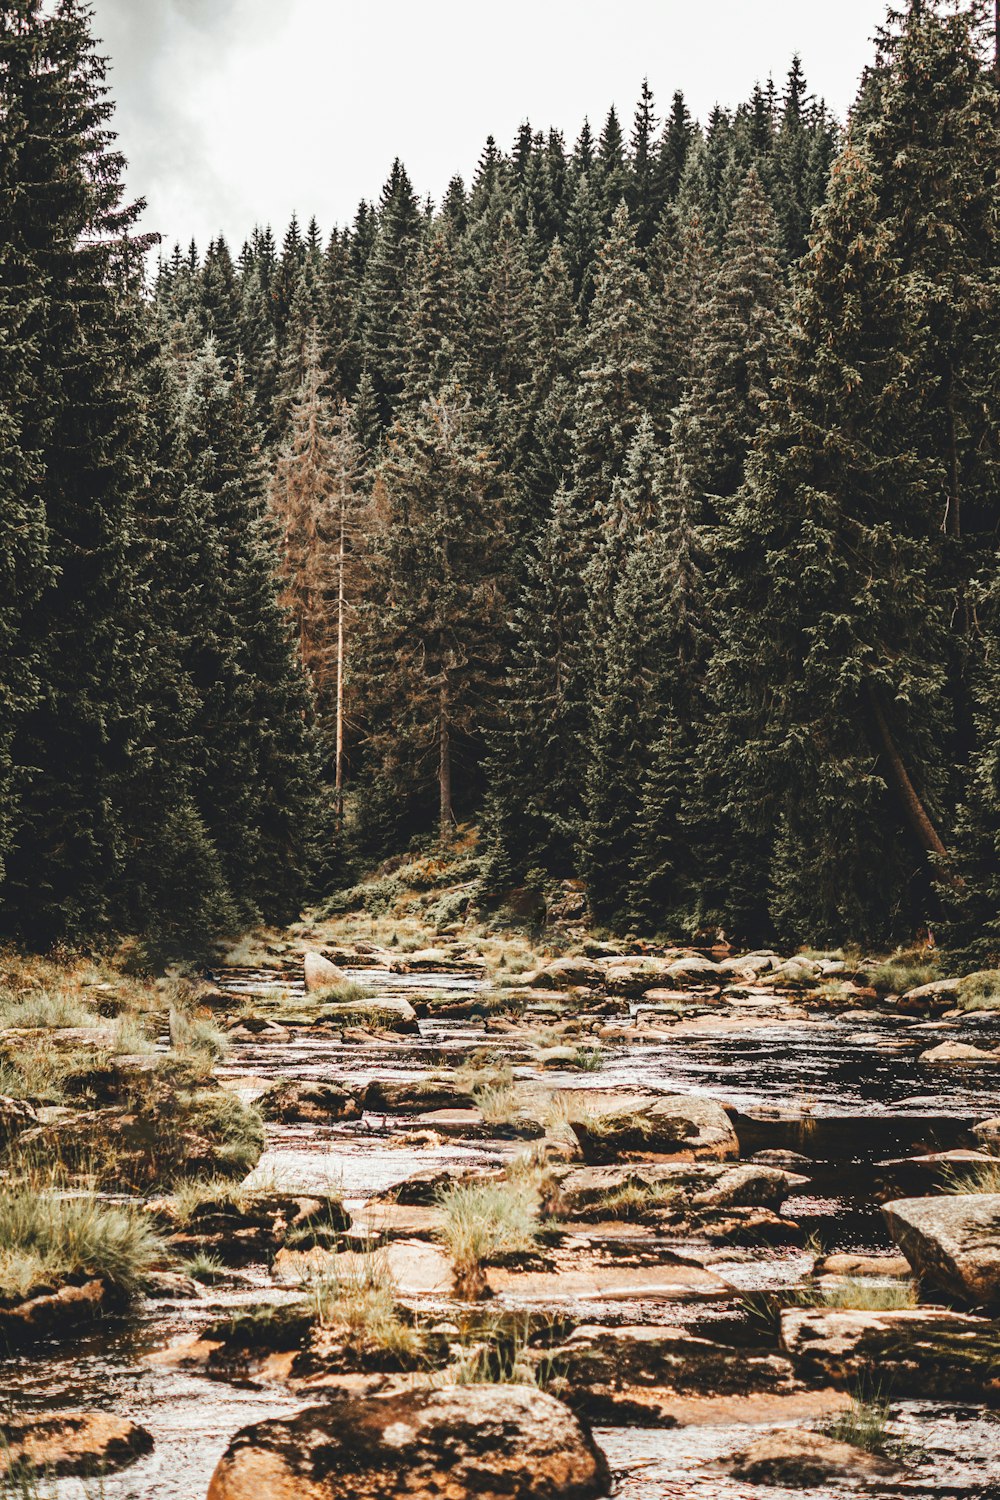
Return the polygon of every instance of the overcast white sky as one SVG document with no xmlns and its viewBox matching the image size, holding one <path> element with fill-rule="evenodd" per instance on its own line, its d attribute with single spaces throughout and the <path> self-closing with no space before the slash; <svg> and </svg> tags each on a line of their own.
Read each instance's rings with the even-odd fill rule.
<svg viewBox="0 0 1000 1500">
<path fill-rule="evenodd" d="M 130 161 L 129 190 L 148 199 L 147 228 L 161 231 L 169 243 L 196 238 L 201 246 L 221 230 L 237 250 L 255 222 L 271 222 L 280 234 L 294 209 L 304 221 L 315 212 L 323 230 L 350 220 L 360 197 L 376 198 L 395 154 L 403 158 L 419 192 L 438 198 L 455 170 L 469 178 L 488 133 L 506 148 L 525 117 L 537 128 L 557 125 L 572 143 L 586 114 L 596 130 L 613 101 L 628 126 L 643 75 L 648 75 L 661 112 L 678 86 L 702 119 L 715 101 L 734 105 L 771 72 L 781 79 L 794 52 L 800 51 L 811 86 L 842 116 L 850 104 L 886 0 L 508 0 L 487 4 L 478 0 L 95 0 L 95 28 L 111 58 L 120 145 Z"/>
</svg>

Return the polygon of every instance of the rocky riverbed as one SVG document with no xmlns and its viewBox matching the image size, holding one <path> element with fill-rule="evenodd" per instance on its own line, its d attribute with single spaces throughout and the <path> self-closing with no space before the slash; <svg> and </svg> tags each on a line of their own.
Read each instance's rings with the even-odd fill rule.
<svg viewBox="0 0 1000 1500">
<path fill-rule="evenodd" d="M 19 1417 L 113 1410 L 143 1434 L 100 1482 L 106 1500 L 222 1500 L 287 1484 L 310 1496 L 387 1494 L 385 1432 L 417 1432 L 406 1468 L 433 1486 L 443 1444 L 457 1473 L 507 1472 L 515 1494 L 733 1499 L 793 1493 L 966 1496 L 1000 1493 L 1000 1433 L 993 1414 L 1000 1387 L 1000 1195 L 990 1191 L 1000 1112 L 1000 1013 L 963 1006 L 954 983 L 911 986 L 901 998 L 841 959 L 590 947 L 498 983 L 478 944 L 459 938 L 405 954 L 314 925 L 247 963 L 217 968 L 198 993 L 198 1009 L 229 1037 L 214 1081 L 266 1121 L 263 1148 L 247 1176 L 222 1178 L 211 1164 L 181 1192 L 150 1182 L 143 1199 L 179 1268 L 158 1272 L 127 1323 L 114 1316 L 25 1342 L 0 1365 L 7 1407 Z M 511 1398 L 511 1413 L 490 1438 L 482 1413 Z M 57 1494 L 86 1494 L 86 1478 L 52 1478 Z M 374 1424 L 359 1456 L 360 1411 Z M 296 1453 L 323 1452 L 306 1475 Z"/>
</svg>

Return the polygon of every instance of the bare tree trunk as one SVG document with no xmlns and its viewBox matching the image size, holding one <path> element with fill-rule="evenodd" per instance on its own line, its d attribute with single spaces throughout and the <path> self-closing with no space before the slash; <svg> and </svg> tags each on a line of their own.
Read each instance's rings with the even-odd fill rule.
<svg viewBox="0 0 1000 1500">
<path fill-rule="evenodd" d="M 995 0 L 994 16 L 995 22 L 995 44 L 994 69 L 998 82 L 1000 82 L 1000 0 Z"/>
<path fill-rule="evenodd" d="M 891 779 L 902 804 L 909 824 L 919 843 L 926 852 L 944 860 L 948 859 L 948 852 L 932 822 L 916 790 L 893 739 L 889 726 L 874 689 L 868 685 L 867 695 L 883 752 L 891 775 Z M 960 885 L 961 881 L 955 875 L 947 875 L 950 884 Z"/>
<path fill-rule="evenodd" d="M 452 780 L 449 707 L 447 682 L 441 684 L 439 692 L 439 785 L 440 807 L 440 834 L 442 839 L 446 839 L 454 828 L 455 822 L 452 804 Z"/>
<path fill-rule="evenodd" d="M 339 820 L 343 819 L 344 742 L 344 673 L 345 539 L 345 507 L 343 495 L 341 497 L 339 550 L 338 561 L 338 611 L 336 673 L 336 741 L 335 764 L 335 793 L 336 813 Z"/>
</svg>

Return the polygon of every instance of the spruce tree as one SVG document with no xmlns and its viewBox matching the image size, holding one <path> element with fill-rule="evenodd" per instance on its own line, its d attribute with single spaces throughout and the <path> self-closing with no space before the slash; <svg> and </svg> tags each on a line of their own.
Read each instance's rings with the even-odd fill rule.
<svg viewBox="0 0 1000 1500">
<path fill-rule="evenodd" d="M 550 516 L 526 560 L 522 587 L 513 612 L 513 639 L 502 705 L 504 712 L 494 736 L 483 822 L 487 882 L 495 891 L 520 882 L 528 871 L 541 869 L 560 876 L 575 875 L 577 845 L 583 819 L 589 713 L 593 684 L 586 630 L 587 607 L 584 573 L 587 558 L 586 535 L 574 495 L 565 487 L 556 494 Z"/>
<path fill-rule="evenodd" d="M 141 598 L 133 585 L 134 497 L 149 473 L 140 372 L 148 357 L 139 325 L 137 293 L 143 242 L 128 238 L 140 209 L 122 207 L 121 158 L 113 149 L 103 62 L 95 54 L 83 6 L 64 0 L 51 13 L 29 0 L 0 10 L 6 148 L 2 173 L 3 309 L 12 338 L 2 357 L 12 368 L 17 427 L 7 426 L 26 462 L 14 478 L 12 522 L 27 522 L 8 561 L 17 593 L 3 604 L 16 631 L 12 659 L 2 668 L 13 698 L 14 722 L 5 719 L 0 760 L 23 769 L 16 779 L 19 801 L 10 805 L 11 773 L 4 775 L 7 855 L 3 927 L 36 943 L 90 936 L 115 924 L 128 853 L 135 750 L 148 730 L 142 681 Z M 41 575 L 43 508 L 49 570 Z M 31 652 L 37 664 L 38 693 L 32 691 Z"/>
<path fill-rule="evenodd" d="M 363 604 L 361 670 L 364 675 L 370 763 L 384 784 L 398 785 L 403 801 L 433 785 L 436 793 L 438 828 L 443 838 L 451 833 L 465 789 L 457 773 L 467 780 L 481 753 L 483 735 L 489 725 L 503 643 L 500 580 L 505 540 L 503 510 L 496 475 L 480 444 L 467 398 L 451 387 L 395 427 L 377 476 L 373 500 L 371 587 Z"/>
</svg>

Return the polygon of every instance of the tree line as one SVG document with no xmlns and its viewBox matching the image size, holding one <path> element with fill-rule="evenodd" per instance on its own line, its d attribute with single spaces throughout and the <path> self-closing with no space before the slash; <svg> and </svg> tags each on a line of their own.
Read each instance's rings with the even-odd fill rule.
<svg viewBox="0 0 1000 1500">
<path fill-rule="evenodd" d="M 1000 944 L 997 594 L 997 85 L 991 19 L 982 3 L 913 3 L 887 21 L 845 129 L 810 94 L 801 66 L 698 124 L 677 92 L 662 122 L 645 83 L 630 128 L 611 110 L 596 138 L 586 122 L 574 143 L 524 124 L 509 151 L 488 140 L 470 184 L 453 178 L 439 206 L 420 200 L 401 162 L 346 229 L 257 230 L 235 257 L 223 239 L 165 257 L 146 290 L 134 210 L 124 208 L 100 60 L 76 0 L 45 16 L 35 0 L 3 5 L 3 244 L 0 248 L 4 567 L 0 822 L 5 927 L 35 942 L 153 928 L 180 941 L 258 916 L 280 919 L 363 857 L 383 856 L 470 818 L 480 822 L 484 896 L 582 875 L 596 918 L 620 929 L 887 943 L 931 921 L 957 943 Z"/>
</svg>

